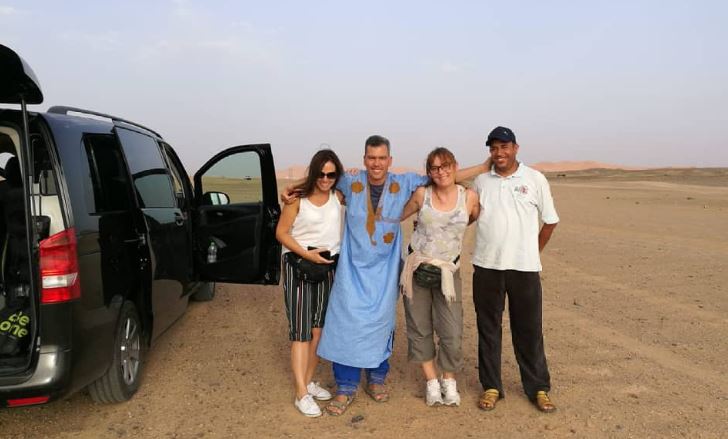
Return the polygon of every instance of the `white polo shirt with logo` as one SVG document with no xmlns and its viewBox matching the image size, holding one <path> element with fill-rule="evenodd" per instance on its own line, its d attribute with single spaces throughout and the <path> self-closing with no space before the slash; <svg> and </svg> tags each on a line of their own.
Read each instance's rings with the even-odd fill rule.
<svg viewBox="0 0 728 439">
<path fill-rule="evenodd" d="M 548 224 L 554 224 L 559 222 L 548 182 L 543 174 L 519 162 L 519 167 L 515 173 L 507 177 L 501 177 L 494 170 L 478 176 L 474 182 L 474 189 L 478 192 L 481 209 L 477 222 L 476 240 L 472 263 L 480 267 L 498 270 L 515 270 L 529 272 L 539 272 L 542 268 L 539 255 L 538 238 L 542 222 Z"/>
</svg>

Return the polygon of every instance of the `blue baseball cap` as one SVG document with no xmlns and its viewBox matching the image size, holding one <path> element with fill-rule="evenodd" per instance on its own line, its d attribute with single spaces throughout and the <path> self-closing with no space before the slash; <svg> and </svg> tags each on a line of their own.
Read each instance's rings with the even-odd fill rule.
<svg viewBox="0 0 728 439">
<path fill-rule="evenodd" d="M 498 126 L 490 132 L 487 138 L 486 142 L 486 146 L 490 146 L 493 140 L 497 140 L 505 142 L 511 142 L 516 143 L 516 137 L 512 130 L 506 127 Z"/>
</svg>

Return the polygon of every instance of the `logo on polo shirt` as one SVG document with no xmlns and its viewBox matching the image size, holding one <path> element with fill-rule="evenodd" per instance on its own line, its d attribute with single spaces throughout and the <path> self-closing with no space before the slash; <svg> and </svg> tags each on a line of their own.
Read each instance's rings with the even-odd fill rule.
<svg viewBox="0 0 728 439">
<path fill-rule="evenodd" d="M 519 193 L 523 195 L 527 195 L 528 193 L 528 186 L 524 185 L 519 185 L 521 186 L 516 186 L 514 187 L 514 191 Z"/>
</svg>

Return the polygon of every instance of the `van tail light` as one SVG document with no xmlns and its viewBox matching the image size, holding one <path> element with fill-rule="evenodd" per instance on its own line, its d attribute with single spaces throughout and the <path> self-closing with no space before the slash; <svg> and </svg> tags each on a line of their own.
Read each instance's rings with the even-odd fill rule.
<svg viewBox="0 0 728 439">
<path fill-rule="evenodd" d="M 32 405 L 43 404 L 49 401 L 50 397 L 48 396 L 39 396 L 37 397 L 22 398 L 16 399 L 11 399 L 7 400 L 7 407 L 18 407 Z"/>
<path fill-rule="evenodd" d="M 80 298 L 80 287 L 78 277 L 78 267 L 76 237 L 74 228 L 70 228 L 49 237 L 40 242 L 40 262 L 41 290 L 40 303 L 48 304 L 65 302 Z"/>
</svg>

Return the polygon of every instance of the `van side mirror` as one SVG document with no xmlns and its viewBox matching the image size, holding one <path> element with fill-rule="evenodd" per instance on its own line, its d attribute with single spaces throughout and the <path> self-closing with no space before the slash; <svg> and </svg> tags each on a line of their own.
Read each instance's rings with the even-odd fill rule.
<svg viewBox="0 0 728 439">
<path fill-rule="evenodd" d="M 202 198 L 202 205 L 225 205 L 229 204 L 230 200 L 229 196 L 225 193 L 221 192 L 206 192 Z"/>
</svg>

